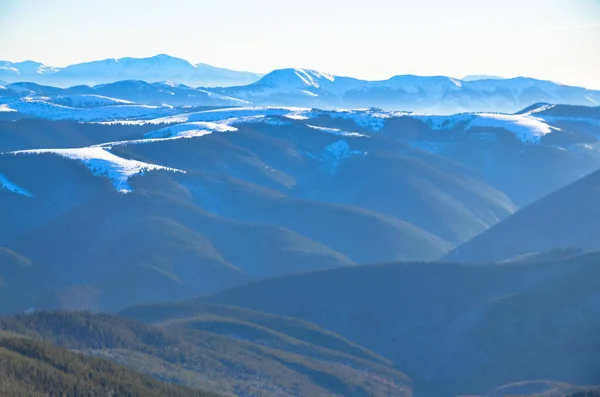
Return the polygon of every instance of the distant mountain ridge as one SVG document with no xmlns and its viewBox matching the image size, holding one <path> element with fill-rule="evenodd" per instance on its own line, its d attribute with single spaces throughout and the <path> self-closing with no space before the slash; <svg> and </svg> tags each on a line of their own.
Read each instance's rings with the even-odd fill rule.
<svg viewBox="0 0 600 397">
<path fill-rule="evenodd" d="M 311 69 L 291 68 L 274 70 L 264 76 L 256 73 L 234 71 L 203 64 L 192 64 L 185 60 L 162 54 L 153 57 L 110 59 L 72 65 L 62 68 L 57 68 L 30 61 L 16 63 L 0 61 L 0 81 L 7 81 L 6 87 L 0 89 L 0 97 L 14 94 L 20 87 L 13 84 L 26 82 L 59 87 L 72 87 L 61 93 L 65 95 L 105 89 L 102 85 L 111 85 L 113 98 L 131 100 L 131 81 L 136 79 L 140 94 L 135 102 L 144 103 L 146 95 L 150 97 L 151 104 L 155 104 L 159 94 L 147 92 L 143 85 L 163 84 L 162 103 L 173 105 L 215 105 L 215 101 L 221 101 L 220 105 L 230 105 L 236 101 L 261 106 L 293 106 L 327 108 L 366 108 L 377 107 L 389 110 L 400 110 L 443 114 L 480 111 L 513 113 L 536 103 L 594 106 L 600 104 L 600 91 L 564 85 L 554 82 L 525 77 L 505 78 L 482 75 L 465 76 L 462 80 L 445 76 L 398 75 L 386 80 L 372 81 L 334 75 Z M 169 86 L 185 91 L 202 91 L 191 96 L 173 92 Z M 51 87 L 42 90 L 49 93 Z M 190 87 L 205 87 L 200 89 Z"/>
<path fill-rule="evenodd" d="M 185 85 L 168 82 L 160 82 L 150 83 L 139 80 L 124 80 L 117 82 L 92 86 L 81 85 L 68 88 L 61 88 L 41 85 L 34 83 L 12 83 L 0 88 L 0 103 L 7 102 L 8 107 L 14 102 L 17 107 L 24 102 L 44 102 L 64 106 L 80 108 L 105 106 L 110 104 L 121 105 L 148 105 L 166 108 L 177 106 L 245 106 L 250 102 L 217 94 L 205 89 L 193 88 Z M 105 97 L 104 103 L 97 101 L 98 96 Z"/>
<path fill-rule="evenodd" d="M 466 81 L 487 80 L 502 80 L 506 78 L 494 75 L 467 75 L 463 77 L 462 76 L 461 80 Z"/>
<path fill-rule="evenodd" d="M 260 74 L 215 67 L 204 63 L 193 64 L 183 59 L 163 54 L 145 58 L 131 58 L 107 59 L 70 65 L 62 68 L 49 66 L 38 62 L 30 61 L 18 62 L 0 61 L 0 80 L 8 82 L 32 82 L 63 87 L 79 85 L 93 85 L 109 83 L 117 81 L 135 79 L 149 82 L 172 81 L 192 86 L 222 86 L 246 84 L 256 81 L 260 78 Z"/>
<path fill-rule="evenodd" d="M 571 87 L 547 81 L 524 77 L 508 79 L 480 79 L 469 81 L 443 76 L 398 75 L 386 80 L 378 81 L 370 81 L 331 75 L 313 70 L 303 69 L 283 69 L 273 71 L 254 83 L 246 86 L 215 89 L 214 91 L 220 94 L 246 100 L 256 105 L 273 105 L 330 108 L 350 108 L 354 109 L 377 107 L 389 110 L 400 110 L 443 114 L 478 111 L 501 112 L 512 113 L 538 102 L 557 104 L 582 105 L 592 106 L 600 103 L 600 92 L 579 87 Z"/>
</svg>

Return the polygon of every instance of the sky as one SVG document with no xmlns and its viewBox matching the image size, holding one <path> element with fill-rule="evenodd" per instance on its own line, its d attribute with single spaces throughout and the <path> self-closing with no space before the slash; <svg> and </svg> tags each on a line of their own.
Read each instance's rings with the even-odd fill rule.
<svg viewBox="0 0 600 397">
<path fill-rule="evenodd" d="M 498 75 L 505 77 L 526 76 L 600 89 L 600 0 L 302 0 L 156 0 L 150 1 L 120 0 L 0 0 L 0 59 L 13 61 L 34 60 L 53 66 L 61 66 L 100 59 L 126 57 L 144 57 L 164 53 L 196 63 L 202 62 L 221 67 L 265 73 L 278 68 L 295 67 L 310 68 L 333 74 L 374 80 L 385 79 L 399 74 L 442 75 L 460 78 L 470 74 Z"/>
</svg>

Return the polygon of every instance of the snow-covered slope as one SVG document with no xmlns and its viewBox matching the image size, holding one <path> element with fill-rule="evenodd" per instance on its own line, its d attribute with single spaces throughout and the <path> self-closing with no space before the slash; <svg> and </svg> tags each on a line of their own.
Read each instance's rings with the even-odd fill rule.
<svg viewBox="0 0 600 397">
<path fill-rule="evenodd" d="M 144 135 L 146 139 L 177 138 L 187 138 L 198 137 L 215 132 L 235 132 L 237 129 L 226 124 L 222 123 L 221 124 L 209 122 L 203 122 L 199 121 L 197 122 L 192 122 L 180 124 L 173 126 L 160 129 L 147 133 Z"/>
<path fill-rule="evenodd" d="M 65 87 L 79 85 L 93 85 L 131 79 L 144 80 L 149 82 L 174 81 L 193 86 L 228 86 L 252 83 L 260 78 L 259 74 L 229 70 L 204 64 L 195 65 L 185 60 L 163 54 L 145 58 L 132 58 L 108 59 L 71 65 L 63 68 L 53 67 L 30 61 L 16 63 L 3 61 L 0 62 L 0 80 L 11 82 L 26 81 Z"/>
<path fill-rule="evenodd" d="M 536 117 L 536 113 L 520 114 L 482 113 L 467 113 L 445 116 L 400 112 L 389 112 L 377 110 L 345 110 L 329 111 L 305 108 L 283 107 L 256 107 L 254 108 L 229 108 L 187 113 L 155 119 L 134 121 L 137 124 L 162 124 L 185 123 L 180 125 L 193 127 L 195 122 L 209 130 L 215 130 L 209 126 L 228 126 L 239 124 L 257 122 L 285 123 L 285 120 L 303 122 L 310 128 L 339 135 L 352 133 L 337 128 L 322 126 L 312 125 L 310 120 L 321 117 L 326 117 L 333 120 L 344 120 L 353 123 L 360 129 L 364 129 L 375 132 L 381 131 L 388 121 L 393 121 L 402 118 L 417 120 L 434 130 L 454 130 L 459 124 L 464 132 L 473 129 L 488 129 L 492 131 L 499 129 L 511 132 L 516 138 L 525 144 L 533 144 L 538 143 L 542 137 L 554 131 L 560 131 L 560 128 L 551 125 L 542 118 Z"/>
<path fill-rule="evenodd" d="M 4 109 L 16 111 L 26 116 L 57 120 L 98 121 L 119 120 L 149 118 L 159 117 L 163 115 L 172 114 L 178 112 L 170 107 L 161 107 L 145 105 L 129 104 L 121 104 L 84 108 L 86 107 L 72 107 L 59 104 L 54 102 L 53 98 L 26 97 L 10 101 L 2 105 Z M 117 100 L 111 103 L 119 103 Z"/>
<path fill-rule="evenodd" d="M 508 131 L 524 144 L 537 144 L 546 135 L 560 130 L 532 112 L 524 114 L 480 113 L 467 113 L 445 116 L 400 112 L 389 112 L 378 110 L 323 110 L 288 107 L 249 107 L 244 108 L 228 108 L 186 113 L 152 119 L 127 121 L 122 119 L 113 121 L 128 124 L 176 124 L 178 125 L 147 134 L 146 138 L 175 137 L 198 133 L 186 131 L 235 131 L 234 124 L 267 123 L 275 125 L 287 125 L 292 122 L 306 124 L 307 127 L 335 135 L 362 136 L 367 135 L 354 131 L 348 131 L 335 127 L 314 125 L 311 120 L 325 118 L 332 120 L 342 120 L 355 125 L 357 130 L 376 132 L 382 131 L 388 122 L 392 123 L 403 118 L 419 121 L 434 131 L 448 131 L 446 138 L 450 140 L 457 139 L 452 131 L 459 127 L 461 131 L 468 132 L 475 129 L 493 132 L 497 130 Z"/>
<path fill-rule="evenodd" d="M 475 113 L 471 114 L 462 114 L 447 116 L 422 116 L 410 115 L 409 117 L 415 118 L 421 120 L 435 130 L 450 130 L 456 127 L 457 125 L 462 124 L 465 131 L 475 128 L 490 129 L 502 129 L 512 132 L 522 143 L 539 143 L 541 137 L 554 131 L 559 131 L 559 128 L 551 126 L 544 121 L 529 114 L 523 115 L 514 115 L 495 113 Z"/>
<path fill-rule="evenodd" d="M 185 172 L 176 169 L 118 157 L 105 148 L 96 146 L 92 147 L 69 149 L 51 149 L 31 150 L 12 152 L 13 154 L 18 155 L 55 154 L 73 160 L 79 161 L 86 165 L 94 175 L 106 177 L 111 180 L 112 184 L 119 192 L 126 193 L 131 192 L 132 189 L 128 182 L 132 176 L 155 170 L 164 170 L 174 172 Z M 20 188 L 8 184 L 8 189 L 15 191 Z M 19 193 L 26 194 L 26 191 L 20 189 Z"/>
<path fill-rule="evenodd" d="M 494 114 L 479 114 L 468 124 L 470 128 L 476 127 L 491 128 L 503 128 L 512 132 L 522 141 L 526 143 L 535 143 L 540 141 L 541 137 L 552 132 L 552 130 L 558 130 L 558 128 L 550 126 L 542 120 L 529 116 L 514 115 Z"/>
<path fill-rule="evenodd" d="M 135 104 L 134 102 L 121 99 L 106 97 L 106 96 L 90 94 L 81 94 L 79 95 L 63 95 L 57 96 L 51 99 L 51 102 L 61 105 L 77 108 L 86 108 L 107 106 L 120 105 L 130 105 Z M 50 99 L 47 97 L 41 97 L 44 99 Z"/>
<path fill-rule="evenodd" d="M 241 107 L 237 108 L 226 108 L 196 112 L 184 113 L 177 115 L 148 121 L 155 124 L 170 123 L 180 123 L 202 121 L 209 121 L 230 120 L 232 123 L 239 119 L 248 120 L 253 117 L 287 116 L 294 117 L 303 117 L 308 118 L 311 113 L 311 109 L 303 108 L 273 107 Z"/>
</svg>

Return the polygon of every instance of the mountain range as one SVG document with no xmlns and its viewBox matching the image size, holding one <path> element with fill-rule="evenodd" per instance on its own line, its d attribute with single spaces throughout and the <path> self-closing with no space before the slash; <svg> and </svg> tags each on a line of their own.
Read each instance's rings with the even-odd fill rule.
<svg viewBox="0 0 600 397">
<path fill-rule="evenodd" d="M 91 377 L 84 387 L 131 387 L 143 394 L 192 395 L 203 393 L 244 396 L 404 396 L 559 397 L 597 393 L 585 391 L 600 383 L 598 254 L 600 169 L 600 106 L 573 105 L 586 92 L 538 81 L 530 82 L 566 99 L 566 104 L 522 100 L 511 93 L 513 112 L 487 111 L 435 114 L 374 108 L 350 110 L 284 106 L 254 106 L 272 101 L 293 104 L 301 96 L 334 102 L 355 88 L 356 80 L 305 70 L 277 71 L 248 86 L 211 89 L 136 80 L 64 89 L 29 83 L 4 84 L 0 98 L 0 315 L 0 362 L 1 386 L 25 395 L 33 390 L 43 396 L 51 378 L 68 390 L 83 370 Z M 519 84 L 528 79 L 483 80 L 471 82 L 506 92 L 501 84 Z M 447 103 L 446 78 L 437 78 L 436 98 Z M 477 107 L 496 106 L 497 95 L 483 95 L 475 103 Z M 410 81 L 430 84 L 434 79 L 405 77 L 396 80 L 403 90 Z M 26 376 L 17 378 L 13 362 L 27 366 Z M 107 369 L 103 374 L 88 370 L 92 364 Z"/>
<path fill-rule="evenodd" d="M 172 81 L 193 86 L 219 86 L 236 85 L 252 83 L 260 78 L 260 74 L 230 70 L 216 67 L 201 63 L 193 64 L 185 60 L 164 54 L 144 58 L 130 58 L 108 59 L 69 65 L 65 67 L 55 67 L 32 61 L 15 62 L 5 61 L 0 61 L 0 81 L 11 82 L 29 82 L 64 87 L 83 85 L 96 85 L 131 79 L 144 80 L 149 82 Z"/>
<path fill-rule="evenodd" d="M 466 81 L 443 76 L 429 76 L 399 75 L 383 81 L 368 81 L 331 75 L 312 70 L 298 69 L 284 69 L 271 72 L 255 83 L 246 86 L 215 89 L 220 94 L 247 100 L 256 105 L 278 105 L 329 108 L 362 108 L 377 107 L 385 109 L 446 114 L 450 113 L 479 111 L 514 112 L 538 102 L 579 105 L 597 105 L 600 101 L 600 92 L 586 89 L 561 85 L 553 82 L 521 77 L 510 79 L 489 79 Z"/>
<path fill-rule="evenodd" d="M 30 308 L 116 310 L 132 305 L 188 298 L 271 277 L 360 264 L 408 260 L 432 261 L 446 255 L 453 260 L 469 259 L 481 263 L 556 248 L 600 249 L 595 243 L 576 236 L 594 235 L 594 211 L 573 203 L 589 218 L 586 222 L 558 223 L 551 226 L 557 236 L 542 245 L 522 236 L 540 234 L 528 228 L 548 228 L 555 216 L 540 224 L 540 215 L 573 202 L 579 194 L 566 195 L 569 199 L 552 200 L 552 193 L 600 168 L 600 119 L 597 108 L 540 104 L 514 114 L 473 113 L 450 116 L 431 116 L 379 111 L 326 111 L 298 108 L 232 108 L 191 111 L 175 108 L 170 116 L 151 119 L 156 110 L 148 107 L 146 119 L 87 123 L 26 118 L 0 122 L 3 138 L 0 145 L 1 246 L 5 246 L 2 295 L 21 298 L 1 300 L 0 311 L 11 312 Z M 487 256 L 466 256 L 472 246 L 480 247 L 489 232 L 489 247 L 482 250 Z M 576 183 L 585 184 L 593 208 L 595 178 L 591 177 Z M 500 246 L 494 233 L 507 227 Z M 526 216 L 537 205 L 543 209 Z"/>
<path fill-rule="evenodd" d="M 594 106 L 600 104 L 600 91 L 568 86 L 553 82 L 523 77 L 504 79 L 493 76 L 467 76 L 464 80 L 443 76 L 427 76 L 399 75 L 383 81 L 370 81 L 349 77 L 337 76 L 314 70 L 294 68 L 275 70 L 265 75 L 231 71 L 201 64 L 194 65 L 184 60 L 164 55 L 148 58 L 127 58 L 106 60 L 55 68 L 30 61 L 18 63 L 0 62 L 0 81 L 5 81 L 0 94 L 5 103 L 11 98 L 26 98 L 30 101 L 49 96 L 54 97 L 53 104 L 87 106 L 101 99 L 89 95 L 109 97 L 145 105 L 197 106 L 250 104 L 256 106 L 292 106 L 326 108 L 364 108 L 377 107 L 385 109 L 444 114 L 464 112 L 515 112 L 536 103 Z"/>
</svg>

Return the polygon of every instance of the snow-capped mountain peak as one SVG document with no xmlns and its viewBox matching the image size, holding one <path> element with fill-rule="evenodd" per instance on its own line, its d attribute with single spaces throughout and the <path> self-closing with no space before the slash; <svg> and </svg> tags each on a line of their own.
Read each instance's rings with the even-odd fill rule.
<svg viewBox="0 0 600 397">
<path fill-rule="evenodd" d="M 335 77 L 329 74 L 309 69 L 293 68 L 276 70 L 266 75 L 255 84 L 261 86 L 294 89 L 319 88 L 325 84 L 335 82 Z"/>
</svg>

